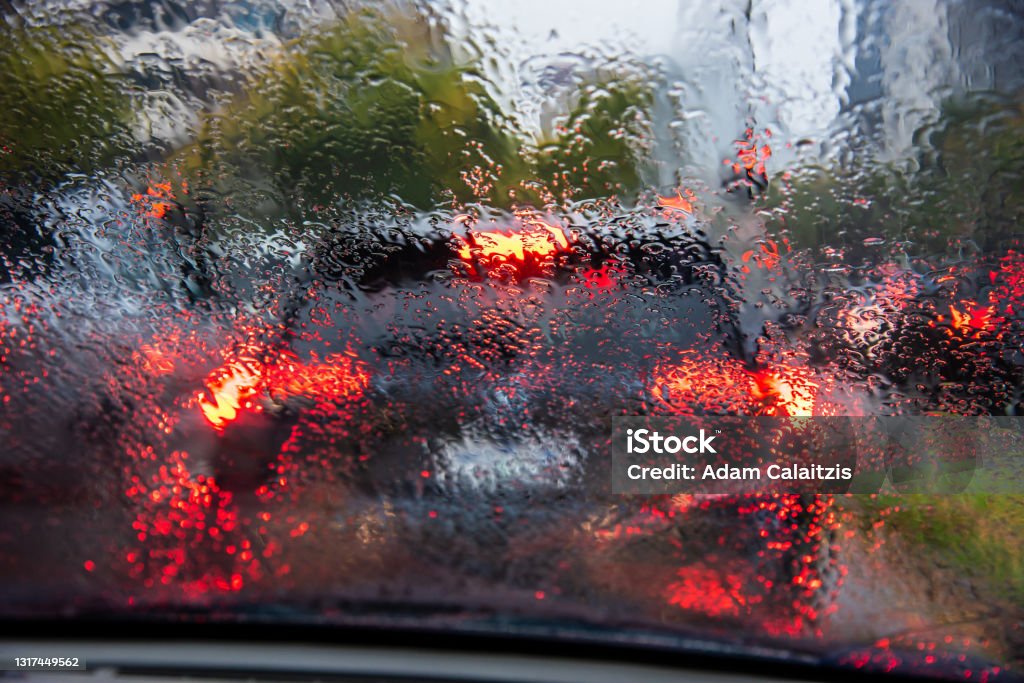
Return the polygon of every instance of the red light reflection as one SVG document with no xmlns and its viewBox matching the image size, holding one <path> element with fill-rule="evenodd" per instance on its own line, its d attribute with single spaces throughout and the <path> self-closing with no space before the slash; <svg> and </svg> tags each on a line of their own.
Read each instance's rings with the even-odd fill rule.
<svg viewBox="0 0 1024 683">
<path fill-rule="evenodd" d="M 134 193 L 131 198 L 142 207 L 144 215 L 154 218 L 163 218 L 173 206 L 171 202 L 174 198 L 170 182 L 156 182 L 147 187 L 145 193 Z"/>
<path fill-rule="evenodd" d="M 750 414 L 770 416 L 808 416 L 814 414 L 820 386 L 811 369 L 788 363 L 776 363 L 770 367 L 752 370 L 731 359 L 705 356 L 693 351 L 685 351 L 671 362 L 664 363 L 657 367 L 651 382 L 652 393 L 660 402 L 676 413 L 686 414 L 692 412 L 695 406 L 701 406 L 708 412 L 722 414 Z"/>
</svg>

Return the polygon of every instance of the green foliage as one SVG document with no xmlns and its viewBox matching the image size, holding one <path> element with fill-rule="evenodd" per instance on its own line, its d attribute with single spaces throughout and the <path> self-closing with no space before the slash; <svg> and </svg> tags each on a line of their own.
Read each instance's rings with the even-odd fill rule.
<svg viewBox="0 0 1024 683">
<path fill-rule="evenodd" d="M 896 173 L 883 173 L 881 168 L 872 173 L 815 167 L 792 170 L 790 182 L 775 181 L 771 184 L 766 199 L 769 206 L 779 214 L 778 224 L 785 228 L 792 245 L 800 247 L 815 247 L 827 244 L 837 244 L 844 240 L 869 237 L 881 225 L 889 226 L 889 236 L 897 234 L 904 229 L 898 211 L 899 203 L 891 201 L 888 192 L 889 183 L 894 183 L 899 179 Z"/>
<path fill-rule="evenodd" d="M 0 90 L 0 176 L 9 182 L 54 181 L 66 172 L 89 172 L 108 164 L 132 142 L 127 128 L 132 112 L 125 84 L 114 65 L 106 58 L 102 42 L 80 27 L 70 26 L 38 28 L 25 28 L 0 23 L 0 71 L 3 75 Z"/>
<path fill-rule="evenodd" d="M 443 25 L 425 17 L 366 10 L 351 13 L 334 25 L 288 45 L 283 54 L 251 79 L 245 93 L 221 110 L 208 116 L 194 145 L 182 154 L 185 168 L 223 185 L 243 178 L 255 192 L 270 185 L 286 204 L 298 196 L 313 205 L 331 205 L 344 198 L 368 198 L 392 195 L 419 208 L 431 208 L 451 200 L 461 204 L 480 201 L 504 208 L 520 202 L 543 202 L 561 190 L 565 196 L 601 197 L 640 190 L 644 151 L 637 142 L 647 130 L 653 90 L 639 79 L 604 79 L 581 85 L 562 126 L 530 153 L 522 132 L 487 91 L 478 55 L 461 55 Z"/>
<path fill-rule="evenodd" d="M 433 206 L 451 192 L 459 202 L 488 196 L 499 201 L 509 187 L 504 178 L 522 176 L 523 162 L 514 128 L 487 92 L 474 60 L 459 61 L 448 43 L 449 37 L 426 23 L 365 11 L 351 14 L 330 29 L 291 44 L 283 56 L 254 78 L 243 97 L 208 119 L 189 160 L 189 165 L 257 178 L 267 174 L 282 191 L 327 204 L 345 196 L 355 198 L 394 194 L 419 207 Z"/>
<path fill-rule="evenodd" d="M 791 182 L 773 182 L 766 202 L 780 217 L 777 224 L 786 228 L 794 245 L 806 247 L 858 242 L 869 237 L 908 241 L 918 253 L 937 253 L 960 241 L 973 240 L 981 249 L 993 249 L 1014 233 L 1024 216 L 1024 100 L 977 96 L 967 100 L 947 100 L 938 122 L 917 132 L 918 154 L 909 168 L 864 159 L 855 168 L 798 168 L 791 171 Z"/>
<path fill-rule="evenodd" d="M 639 78 L 619 78 L 584 84 L 577 94 L 577 100 L 571 111 L 550 139 L 541 142 L 538 148 L 538 177 L 544 181 L 551 180 L 555 189 L 580 198 L 593 198 L 635 193 L 641 190 L 643 165 L 646 153 L 640 142 L 650 135 L 649 113 L 655 96 L 651 86 Z"/>
<path fill-rule="evenodd" d="M 920 212 L 922 220 L 929 220 L 953 233 L 952 226 L 959 226 L 985 249 L 998 248 L 1000 242 L 1019 232 L 1019 225 L 1024 216 L 1024 100 L 984 95 L 965 100 L 950 100 L 944 105 L 942 118 L 933 131 L 928 131 L 931 153 L 922 159 L 922 169 L 915 187 L 926 201 L 927 211 Z"/>
<path fill-rule="evenodd" d="M 875 497 L 857 496 L 847 500 L 847 505 L 860 510 L 866 525 L 875 520 L 879 511 L 887 511 L 885 528 L 903 540 L 929 560 L 954 565 L 959 575 L 983 582 L 986 591 L 1020 605 L 1024 600 L 1024 496 L 1007 494 L 981 494 L 929 495 L 916 494 L 912 495 L 882 495 Z"/>
<path fill-rule="evenodd" d="M 341 200 L 393 196 L 420 208 L 480 201 L 504 208 L 520 202 L 542 203 L 555 197 L 594 198 L 640 191 L 653 87 L 641 78 L 598 73 L 583 81 L 567 99 L 569 111 L 555 116 L 558 125 L 533 146 L 488 90 L 478 53 L 458 47 L 443 23 L 423 15 L 362 9 L 293 42 L 251 76 L 245 89 L 221 108 L 205 113 L 194 142 L 168 160 L 200 194 L 225 197 L 221 204 L 261 218 L 302 213 L 317 205 L 330 206 Z M 0 91 L 0 172 L 7 180 L 52 182 L 68 172 L 89 173 L 108 165 L 133 144 L 127 128 L 133 113 L 126 80 L 107 56 L 105 42 L 82 27 L 23 28 L 5 25 L 0 44 L 0 63 L 6 84 Z"/>
</svg>

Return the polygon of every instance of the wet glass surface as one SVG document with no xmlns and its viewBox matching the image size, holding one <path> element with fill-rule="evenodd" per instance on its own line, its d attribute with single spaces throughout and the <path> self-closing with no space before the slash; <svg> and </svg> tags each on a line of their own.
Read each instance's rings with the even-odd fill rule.
<svg viewBox="0 0 1024 683">
<path fill-rule="evenodd" d="M 627 496 L 612 494 L 608 451 L 612 416 L 697 414 L 782 416 L 1021 415 L 1024 372 L 1024 98 L 1024 15 L 1015 2 L 821 2 L 376 4 L 210 0 L 195 3 L 129 1 L 0 3 L 0 441 L 0 611 L 5 616 L 166 615 L 179 610 L 510 633 L 599 628 L 600 638 L 692 647 L 693 637 L 816 657 L 825 665 L 982 681 L 1019 674 L 1024 650 L 1024 498 L 1010 494 L 900 495 Z M 998 478 L 1019 481 L 1023 431 L 1002 430 Z"/>
</svg>

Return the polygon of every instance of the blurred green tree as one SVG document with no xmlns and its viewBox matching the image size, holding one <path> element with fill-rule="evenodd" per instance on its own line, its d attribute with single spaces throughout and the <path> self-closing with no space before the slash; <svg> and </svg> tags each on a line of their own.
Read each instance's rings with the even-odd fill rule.
<svg viewBox="0 0 1024 683">
<path fill-rule="evenodd" d="M 90 172 L 108 165 L 132 144 L 130 128 L 133 111 L 126 81 L 109 55 L 110 46 L 80 25 L 25 28 L 0 21 L 0 71 L 3 75 L 3 86 L 0 90 L 0 176 L 9 184 L 52 183 L 68 172 Z"/>
<path fill-rule="evenodd" d="M 909 164 L 880 163 L 868 157 L 853 167 L 798 167 L 789 170 L 790 181 L 772 183 L 765 201 L 776 217 L 769 229 L 785 229 L 794 246 L 811 247 L 860 243 L 869 238 L 904 241 L 919 255 L 943 253 L 953 245 L 972 240 L 980 249 L 995 249 L 1018 233 L 1024 213 L 1024 99 L 978 93 L 970 97 L 946 100 L 936 121 L 916 133 L 917 149 Z"/>
<path fill-rule="evenodd" d="M 526 163 L 519 154 L 520 142 L 514 122 L 504 114 L 488 92 L 476 58 L 459 58 L 440 24 L 368 10 L 351 13 L 334 26 L 289 44 L 283 54 L 255 76 L 242 96 L 207 118 L 195 144 L 185 152 L 186 168 L 255 179 L 268 176 L 283 193 L 315 203 L 331 203 L 343 197 L 359 198 L 394 194 L 414 205 L 426 209 L 450 197 L 462 202 L 486 198 L 500 200 L 512 181 L 523 176 Z"/>
<path fill-rule="evenodd" d="M 614 77 L 600 76 L 592 80 L 584 80 L 573 96 L 574 102 L 570 111 L 559 120 L 553 130 L 546 131 L 537 146 L 537 177 L 543 182 L 549 182 L 555 192 L 569 197 L 590 198 L 635 194 L 641 189 L 651 130 L 650 112 L 654 99 L 653 87 L 648 80 L 619 74 Z"/>
</svg>

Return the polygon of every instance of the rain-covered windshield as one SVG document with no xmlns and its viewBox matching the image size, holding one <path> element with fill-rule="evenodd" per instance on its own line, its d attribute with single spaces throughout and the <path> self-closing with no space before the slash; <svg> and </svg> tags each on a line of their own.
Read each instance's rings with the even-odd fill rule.
<svg viewBox="0 0 1024 683">
<path fill-rule="evenodd" d="M 983 681 L 1021 671 L 1024 636 L 1024 497 L 990 489 L 1021 490 L 1024 432 L 1008 420 L 988 431 L 1001 444 L 986 473 L 961 492 L 906 493 L 887 481 L 862 494 L 624 495 L 613 490 L 609 448 L 615 416 L 1021 416 L 1024 373 L 1024 17 L 1014 1 L 747 0 L 564 3 L 484 0 L 370 3 L 323 0 L 0 1 L 0 613 L 6 618 L 217 614 L 552 635 L 587 628 L 590 637 L 692 648 L 698 642 L 764 647 L 832 666 Z"/>
</svg>

